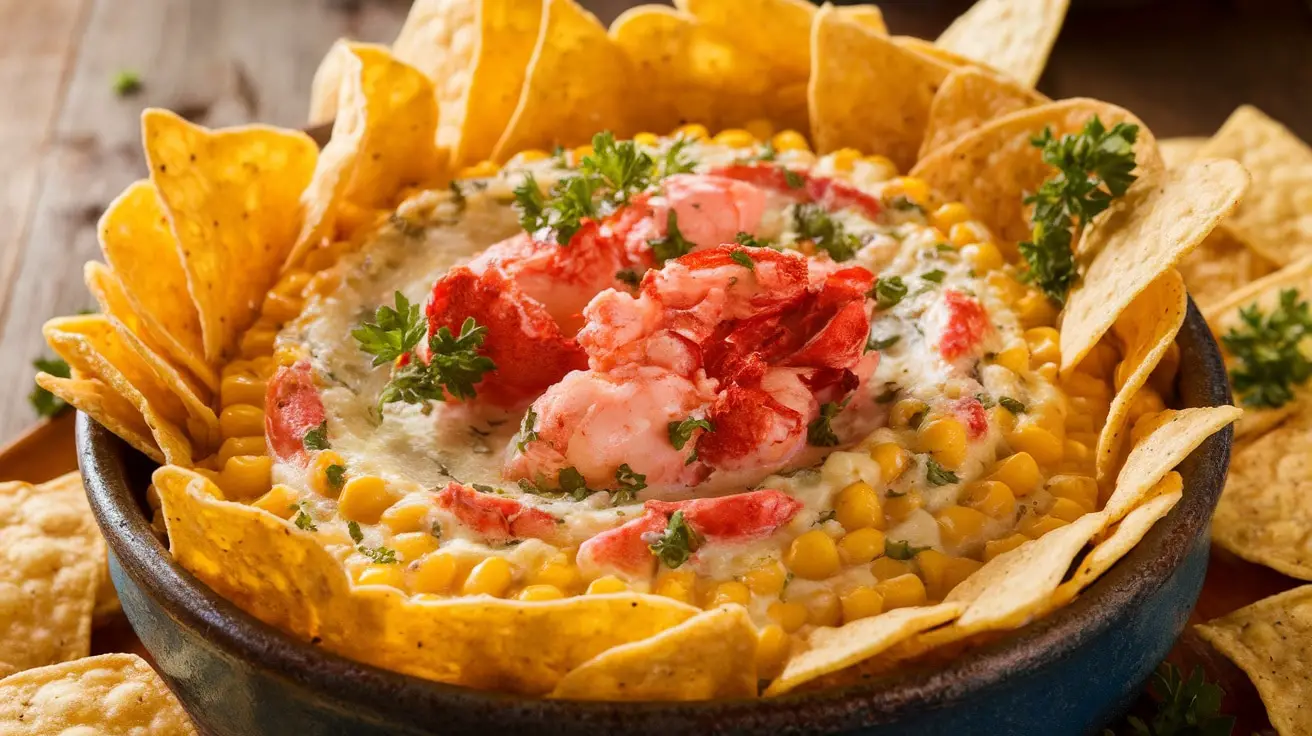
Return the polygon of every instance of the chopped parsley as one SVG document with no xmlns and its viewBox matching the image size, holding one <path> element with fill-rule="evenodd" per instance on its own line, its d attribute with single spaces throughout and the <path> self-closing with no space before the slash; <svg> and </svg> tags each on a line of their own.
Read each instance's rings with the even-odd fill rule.
<svg viewBox="0 0 1312 736">
<path fill-rule="evenodd" d="M 735 236 L 735 242 L 746 247 L 770 247 L 759 240 L 751 234 L 746 232 L 738 232 Z"/>
<path fill-rule="evenodd" d="M 442 537 L 442 527 L 439 521 L 433 521 L 430 527 L 430 533 L 434 538 L 441 539 Z"/>
<path fill-rule="evenodd" d="M 878 350 L 883 350 L 893 346 L 900 341 L 901 335 L 893 335 L 891 336 L 877 339 L 873 337 L 868 338 L 866 349 L 867 351 Z"/>
<path fill-rule="evenodd" d="M 840 441 L 832 427 L 832 421 L 845 407 L 850 399 L 850 397 L 840 402 L 826 402 L 820 406 L 820 415 L 808 425 L 807 440 L 809 445 L 820 447 L 830 447 L 838 445 Z"/>
<path fill-rule="evenodd" d="M 876 303 L 876 307 L 881 310 L 886 310 L 895 306 L 903 300 L 909 291 L 900 276 L 879 277 L 872 290 Z"/>
<path fill-rule="evenodd" d="M 134 95 L 142 89 L 143 85 L 141 77 L 139 73 L 133 70 L 125 69 L 116 72 L 112 81 L 112 88 L 115 94 L 119 97 L 126 97 Z"/>
<path fill-rule="evenodd" d="M 358 342 L 361 350 L 374 356 L 372 365 L 377 366 L 394 362 L 399 358 L 412 352 L 420 343 L 427 331 L 427 326 L 420 313 L 420 305 L 410 303 L 399 290 L 394 295 L 394 308 L 383 305 L 376 309 L 374 322 L 364 322 L 358 327 L 352 330 L 351 334 Z"/>
<path fill-rule="evenodd" d="M 674 209 L 669 209 L 667 217 L 667 232 L 664 238 L 652 240 L 648 242 L 658 263 L 663 263 L 670 259 L 677 258 L 692 251 L 696 244 L 683 238 L 678 226 L 676 213 Z"/>
<path fill-rule="evenodd" d="M 841 223 L 834 219 L 826 210 L 815 204 L 804 203 L 795 206 L 793 212 L 793 221 L 800 240 L 810 240 L 820 249 L 825 251 L 836 263 L 852 259 L 861 246 L 857 237 L 846 232 Z"/>
<path fill-rule="evenodd" d="M 580 471 L 573 465 L 560 470 L 558 477 L 558 484 L 561 490 L 568 494 L 575 500 L 581 500 L 591 494 L 592 490 L 587 487 L 586 480 Z"/>
<path fill-rule="evenodd" d="M 38 385 L 28 394 L 28 399 L 38 416 L 45 418 L 56 416 L 68 408 L 68 404 L 60 398 Z M 60 378 L 70 378 L 71 372 L 69 365 L 60 358 L 37 358 L 32 363 L 33 367 L 38 371 Z"/>
<path fill-rule="evenodd" d="M 364 536 L 357 521 L 348 521 L 348 534 L 356 546 L 357 551 L 377 564 L 396 564 L 398 561 L 395 550 L 384 546 L 370 547 L 363 544 Z"/>
<path fill-rule="evenodd" d="M 485 484 L 473 483 L 470 486 L 477 492 L 488 494 L 494 494 L 499 492 L 497 488 L 493 486 Z"/>
<path fill-rule="evenodd" d="M 984 409 L 988 409 L 994 407 L 997 403 L 988 393 L 978 393 L 974 396 Z"/>
<path fill-rule="evenodd" d="M 325 470 L 325 475 L 329 488 L 334 491 L 340 491 L 344 485 L 346 468 L 338 464 L 331 464 Z"/>
<path fill-rule="evenodd" d="M 677 450 L 682 450 L 691 437 L 693 431 L 699 428 L 709 432 L 714 432 L 714 426 L 708 419 L 690 417 L 679 422 L 668 422 L 668 435 L 672 446 Z"/>
<path fill-rule="evenodd" d="M 786 167 L 780 167 L 784 176 L 785 182 L 788 187 L 792 189 L 799 189 L 805 186 L 806 180 L 801 174 Z"/>
<path fill-rule="evenodd" d="M 769 162 L 774 161 L 777 155 L 777 151 L 772 141 L 771 140 L 767 140 L 762 147 L 761 151 L 756 157 L 756 161 Z"/>
<path fill-rule="evenodd" d="M 885 538 L 885 555 L 891 559 L 905 561 L 913 559 L 919 552 L 929 548 L 912 546 L 907 540 L 894 540 Z"/>
<path fill-rule="evenodd" d="M 306 432 L 303 438 L 303 446 L 308 450 L 325 450 L 331 448 L 327 438 L 327 423 L 325 419 L 316 427 Z"/>
<path fill-rule="evenodd" d="M 617 488 L 611 491 L 613 505 L 619 505 L 636 501 L 636 494 L 647 487 L 645 474 L 637 473 L 625 462 L 618 467 L 615 474 Z"/>
<path fill-rule="evenodd" d="M 593 136 L 592 141 L 593 152 L 583 158 L 580 164 L 580 170 L 585 178 L 591 178 L 600 181 L 600 189 L 606 190 L 605 199 L 612 207 L 627 203 L 631 196 L 647 188 L 652 181 L 654 164 L 651 158 L 632 141 L 616 142 L 611 132 L 604 131 Z"/>
<path fill-rule="evenodd" d="M 736 263 L 752 271 L 755 271 L 755 265 L 750 256 L 746 253 L 742 251 L 732 251 L 730 254 L 730 258 Z"/>
<path fill-rule="evenodd" d="M 920 275 L 920 279 L 931 283 L 940 284 L 942 283 L 946 275 L 945 271 L 938 269 L 934 269 Z"/>
<path fill-rule="evenodd" d="M 539 436 L 536 430 L 537 415 L 534 409 L 530 407 L 523 418 L 520 427 L 520 438 L 517 444 L 517 448 L 520 452 L 524 452 L 527 444 L 531 442 L 539 440 Z"/>
<path fill-rule="evenodd" d="M 1312 361 L 1301 347 L 1302 341 L 1312 334 L 1312 318 L 1307 301 L 1301 300 L 1299 290 L 1287 289 L 1280 292 L 1278 305 L 1268 314 L 1264 314 L 1255 303 L 1239 310 L 1240 324 L 1221 337 L 1222 345 L 1237 359 L 1230 371 L 1230 377 L 1236 392 L 1247 406 L 1277 408 L 1294 399 L 1294 390 L 1312 377 Z"/>
<path fill-rule="evenodd" d="M 836 509 L 830 509 L 820 513 L 814 523 L 813 521 L 813 526 L 819 526 L 836 518 Z"/>
<path fill-rule="evenodd" d="M 667 568 L 676 569 L 685 563 L 701 544 L 701 538 L 685 520 L 682 511 L 675 511 L 669 519 L 666 528 L 659 538 L 649 545 L 650 550 Z"/>
<path fill-rule="evenodd" d="M 428 327 L 419 315 L 418 305 L 411 305 L 399 292 L 395 295 L 397 308 L 380 307 L 376 314 L 376 322 L 363 324 L 351 332 L 363 351 L 374 355 L 374 366 L 394 362 L 392 377 L 380 394 L 379 407 L 391 402 L 420 403 L 428 401 L 445 401 L 448 395 L 460 400 L 476 397 L 474 385 L 481 381 L 485 373 L 496 369 L 494 361 L 478 352 L 486 336 L 487 328 L 479 325 L 472 317 L 465 318 L 458 336 L 453 335 L 448 327 L 441 327 L 428 341 L 430 360 L 426 363 L 413 351 Z M 394 361 L 403 356 L 409 357 L 402 366 L 396 367 Z"/>
<path fill-rule="evenodd" d="M 616 280 L 620 281 L 633 288 L 637 288 L 640 284 L 641 278 L 635 270 L 629 269 L 624 269 L 616 272 L 615 276 Z"/>
<path fill-rule="evenodd" d="M 926 464 L 926 479 L 932 486 L 940 486 L 952 484 L 960 482 L 960 478 L 952 471 L 946 469 L 932 457 L 927 457 Z"/>
<path fill-rule="evenodd" d="M 1195 667 L 1186 681 L 1172 663 L 1162 663 L 1153 674 L 1148 690 L 1157 707 L 1156 713 L 1147 721 L 1134 714 L 1126 718 L 1129 729 L 1104 729 L 1104 736 L 1227 736 L 1233 732 L 1235 717 L 1220 714 L 1224 693 L 1220 687 L 1206 681 L 1202 668 Z"/>
<path fill-rule="evenodd" d="M 534 232 L 545 224 L 544 212 L 546 203 L 541 189 L 532 173 L 526 173 L 523 181 L 513 189 L 516 204 L 519 211 L 519 219 L 521 226 L 528 232 Z"/>
<path fill-rule="evenodd" d="M 307 502 L 303 501 L 289 506 L 289 510 L 295 510 L 296 514 L 293 520 L 294 525 L 299 529 L 306 531 L 317 531 L 317 526 L 306 510 Z"/>
<path fill-rule="evenodd" d="M 1020 414 L 1026 412 L 1027 408 L 1023 402 L 1008 396 L 1000 396 L 997 403 L 1012 414 Z"/>
<path fill-rule="evenodd" d="M 893 209 L 901 211 L 918 211 L 923 213 L 926 209 L 904 195 L 898 195 L 891 200 L 890 205 Z"/>
<path fill-rule="evenodd" d="M 689 139 L 680 137 L 671 144 L 664 154 L 660 173 L 664 177 L 682 173 L 691 173 L 695 167 L 695 162 L 681 158 L 685 148 L 693 142 Z"/>
<path fill-rule="evenodd" d="M 1137 177 L 1132 173 L 1136 165 L 1133 148 L 1139 132 L 1138 125 L 1119 123 L 1108 130 L 1095 115 L 1078 134 L 1070 134 L 1055 138 L 1049 127 L 1030 141 L 1033 146 L 1041 149 L 1043 161 L 1057 170 L 1057 174 L 1042 184 L 1037 192 L 1024 198 L 1024 203 L 1033 205 L 1031 240 L 1019 243 L 1019 249 L 1028 267 L 1023 277 L 1038 286 L 1055 303 L 1064 304 L 1067 294 L 1079 277 L 1071 246 L 1074 234 L 1110 205 L 1113 199 L 1124 194 Z"/>
</svg>

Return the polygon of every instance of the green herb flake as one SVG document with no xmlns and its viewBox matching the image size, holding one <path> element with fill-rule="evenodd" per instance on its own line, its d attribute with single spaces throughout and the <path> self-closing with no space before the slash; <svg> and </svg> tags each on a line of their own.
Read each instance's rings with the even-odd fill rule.
<svg viewBox="0 0 1312 736">
<path fill-rule="evenodd" d="M 707 432 L 714 432 L 714 424 L 708 420 L 703 418 L 690 417 L 678 422 L 669 422 L 667 426 L 670 443 L 677 450 L 682 450 L 691 437 L 692 433 L 699 428 Z"/>
<path fill-rule="evenodd" d="M 730 253 L 730 258 L 736 263 L 751 271 L 755 271 L 755 264 L 746 252 L 737 250 Z"/>
<path fill-rule="evenodd" d="M 927 457 L 926 462 L 926 478 L 927 482 L 934 486 L 940 486 L 959 483 L 961 479 L 953 472 L 946 469 L 932 457 Z"/>
<path fill-rule="evenodd" d="M 836 518 L 836 509 L 830 509 L 819 513 L 815 522 L 813 522 L 813 526 L 819 526 Z"/>
<path fill-rule="evenodd" d="M 653 250 L 653 254 L 658 262 L 662 264 L 668 260 L 680 257 L 692 251 L 696 244 L 685 239 L 679 229 L 675 209 L 670 209 L 667 216 L 667 233 L 663 238 L 647 241 Z"/>
<path fill-rule="evenodd" d="M 800 240 L 810 240 L 819 248 L 829 254 L 833 261 L 842 262 L 853 258 L 860 247 L 860 242 L 857 237 L 846 232 L 841 223 L 819 205 L 807 203 L 795 205 L 792 213 L 794 226 Z"/>
<path fill-rule="evenodd" d="M 325 470 L 325 475 L 329 488 L 334 491 L 340 491 L 344 485 L 346 469 L 344 466 L 337 464 L 331 464 Z"/>
<path fill-rule="evenodd" d="M 900 341 L 902 335 L 893 335 L 891 336 L 877 339 L 873 337 L 868 338 L 866 349 L 867 352 L 875 350 L 883 350 L 891 347 Z"/>
<path fill-rule="evenodd" d="M 317 526 L 307 511 L 308 502 L 303 501 L 292 505 L 288 508 L 297 512 L 293 520 L 294 525 L 299 529 L 306 531 L 317 531 Z"/>
<path fill-rule="evenodd" d="M 522 420 L 519 432 L 520 439 L 517 443 L 517 448 L 520 453 L 524 452 L 527 444 L 539 440 L 539 436 L 536 430 L 536 424 L 538 417 L 534 409 L 530 406 Z"/>
<path fill-rule="evenodd" d="M 904 195 L 898 195 L 891 200 L 890 205 L 894 210 L 903 211 L 914 211 L 924 213 L 926 209 Z"/>
<path fill-rule="evenodd" d="M 410 303 L 399 290 L 394 295 L 394 307 L 380 306 L 376 309 L 373 322 L 364 322 L 358 327 L 352 330 L 351 334 L 363 352 L 374 356 L 372 366 L 378 366 L 392 363 L 402 356 L 411 353 L 423 339 L 427 330 L 427 324 L 420 314 L 420 305 Z"/>
<path fill-rule="evenodd" d="M 1223 345 L 1236 359 L 1229 373 L 1235 390 L 1245 405 L 1253 407 L 1278 408 L 1293 400 L 1296 388 L 1306 383 L 1312 375 L 1312 362 L 1302 346 L 1303 341 L 1312 333 L 1312 319 L 1307 301 L 1301 300 L 1299 290 L 1287 289 L 1280 292 L 1278 305 L 1268 314 L 1264 314 L 1255 303 L 1239 310 L 1239 325 L 1229 330 L 1221 339 Z"/>
<path fill-rule="evenodd" d="M 895 306 L 903 300 L 908 292 L 907 286 L 899 276 L 879 277 L 872 290 L 872 295 L 875 299 L 877 309 L 886 310 Z"/>
<path fill-rule="evenodd" d="M 997 403 L 992 396 L 986 393 L 978 393 L 974 396 L 984 409 L 988 409 L 994 407 Z"/>
<path fill-rule="evenodd" d="M 942 283 L 946 275 L 945 271 L 938 269 L 934 269 L 920 275 L 920 279 L 931 283 L 940 284 Z"/>
<path fill-rule="evenodd" d="M 487 328 L 477 324 L 473 317 L 467 317 L 457 337 L 445 325 L 429 338 L 429 361 L 427 365 L 414 354 L 406 365 L 394 371 L 392 379 L 384 388 L 379 401 L 380 406 L 396 401 L 408 403 L 422 403 L 428 401 L 445 401 L 448 395 L 458 400 L 467 400 L 476 397 L 475 385 L 482 380 L 484 374 L 497 368 L 494 361 L 478 352 L 486 338 Z"/>
<path fill-rule="evenodd" d="M 38 385 L 28 394 L 28 400 L 39 417 L 48 418 L 56 416 L 70 407 L 67 403 L 47 390 Z M 31 362 L 34 368 L 38 371 L 60 378 L 68 379 L 71 375 L 71 369 L 66 362 L 58 358 L 38 358 Z"/>
<path fill-rule="evenodd" d="M 126 97 L 134 95 L 140 91 L 143 87 L 142 79 L 139 73 L 133 70 L 124 69 L 116 72 L 112 81 L 112 89 L 116 96 L 121 97 Z"/>
<path fill-rule="evenodd" d="M 930 548 L 928 547 L 918 547 L 911 545 L 907 540 L 894 540 L 885 538 L 885 555 L 891 559 L 902 561 L 907 561 L 912 559 L 920 552 Z"/>
<path fill-rule="evenodd" d="M 1153 674 L 1148 690 L 1157 709 L 1146 721 L 1137 714 L 1126 717 L 1125 725 L 1115 730 L 1105 728 L 1103 736 L 1229 736 L 1233 733 L 1235 717 L 1220 714 L 1224 693 L 1220 687 L 1206 681 L 1202 667 L 1195 667 L 1186 681 L 1172 663 L 1162 663 Z"/>
<path fill-rule="evenodd" d="M 325 418 L 317 427 L 306 432 L 303 438 L 303 445 L 305 449 L 314 451 L 330 449 L 330 445 L 327 438 L 327 423 Z"/>
<path fill-rule="evenodd" d="M 633 288 L 637 288 L 640 284 L 641 278 L 635 270 L 631 269 L 624 269 L 616 272 L 615 279 Z"/>
<path fill-rule="evenodd" d="M 807 441 L 809 445 L 820 447 L 830 447 L 838 445 L 840 441 L 832 427 L 832 421 L 846 406 L 850 400 L 850 396 L 840 403 L 832 402 L 826 402 L 820 406 L 820 415 L 808 425 Z"/>
<path fill-rule="evenodd" d="M 1021 414 L 1027 412 L 1027 407 L 1023 402 L 1008 396 L 1002 396 L 998 398 L 997 403 L 1005 409 L 1013 414 Z"/>
<path fill-rule="evenodd" d="M 650 550 L 667 568 L 676 569 L 686 562 L 699 547 L 702 541 L 700 537 L 685 520 L 682 511 L 675 511 L 668 520 L 666 529 L 656 541 L 649 545 Z"/>
<path fill-rule="evenodd" d="M 799 189 L 804 187 L 806 182 L 804 177 L 797 172 L 786 167 L 780 167 L 783 173 L 785 180 L 787 186 L 792 189 Z"/>
<path fill-rule="evenodd" d="M 581 500 L 592 493 L 586 484 L 586 480 L 580 471 L 573 465 L 560 470 L 558 477 L 558 484 L 561 490 L 570 495 L 576 500 Z"/>
<path fill-rule="evenodd" d="M 692 172 L 696 165 L 694 161 L 682 158 L 682 154 L 687 146 L 691 145 L 692 141 L 686 138 L 680 137 L 673 142 L 665 152 L 662 163 L 661 172 L 662 177 L 667 177 L 672 175 Z"/>
<path fill-rule="evenodd" d="M 364 536 L 357 521 L 348 521 L 348 534 L 354 543 L 358 545 L 364 541 Z"/>
</svg>

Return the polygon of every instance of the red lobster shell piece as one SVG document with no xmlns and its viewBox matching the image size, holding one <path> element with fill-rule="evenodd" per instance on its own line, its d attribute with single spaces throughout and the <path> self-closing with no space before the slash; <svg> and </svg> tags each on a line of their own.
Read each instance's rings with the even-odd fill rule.
<svg viewBox="0 0 1312 736">
<path fill-rule="evenodd" d="M 782 166 L 763 162 L 753 163 L 739 163 L 713 168 L 711 175 L 741 181 L 785 195 L 798 201 L 818 203 L 828 211 L 855 209 L 868 219 L 873 220 L 880 214 L 883 208 L 879 199 L 845 182 L 832 178 L 815 176 L 809 173 L 789 170 Z"/>
<path fill-rule="evenodd" d="M 303 443 L 306 433 L 318 427 L 325 421 L 326 413 L 314 381 L 313 373 L 308 362 L 303 360 L 291 366 L 283 366 L 278 369 L 268 383 L 265 402 L 265 430 L 266 440 L 277 459 L 284 461 L 294 461 L 304 466 L 308 456 Z"/>
<path fill-rule="evenodd" d="M 954 289 L 945 289 L 943 295 L 943 301 L 947 310 L 946 324 L 939 338 L 938 349 L 944 359 L 952 361 L 972 351 L 980 345 L 983 338 L 991 328 L 986 310 L 978 300 Z"/>
<path fill-rule="evenodd" d="M 533 538 L 555 543 L 563 540 L 558 520 L 547 512 L 527 506 L 509 498 L 499 497 L 480 493 L 471 488 L 453 482 L 437 494 L 435 501 L 438 507 L 449 512 L 457 518 L 462 526 L 478 535 L 484 541 L 495 544 L 505 543 L 517 539 Z"/>
</svg>

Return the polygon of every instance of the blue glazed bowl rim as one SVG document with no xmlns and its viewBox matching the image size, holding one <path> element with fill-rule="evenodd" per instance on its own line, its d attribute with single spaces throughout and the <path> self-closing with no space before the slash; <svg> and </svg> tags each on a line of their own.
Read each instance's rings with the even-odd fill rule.
<svg viewBox="0 0 1312 736">
<path fill-rule="evenodd" d="M 1004 685 L 1007 678 L 1069 655 L 1130 615 L 1169 579 L 1186 557 L 1194 540 L 1205 534 L 1225 480 L 1233 435 L 1229 427 L 1207 439 L 1180 467 L 1186 490 L 1183 500 L 1128 555 L 1068 605 L 990 643 L 969 650 L 945 664 L 913 666 L 843 687 L 790 694 L 770 699 L 693 702 L 593 702 L 549 700 L 472 689 L 425 680 L 342 658 L 261 622 L 217 594 L 176 563 L 152 530 L 142 505 L 151 466 L 149 461 L 84 414 L 77 417 L 78 458 L 94 512 L 117 563 L 148 599 L 178 625 L 202 634 L 227 658 L 249 662 L 278 679 L 337 705 L 343 711 L 406 713 L 406 722 L 441 723 L 441 712 L 457 709 L 488 713 L 489 709 L 516 709 L 529 719 L 585 725 L 619 724 L 645 718 L 672 719 L 721 732 L 780 732 L 788 724 L 807 723 L 829 730 L 849 730 L 890 722 L 901 714 L 945 707 Z M 1184 406 L 1230 404 L 1229 386 L 1217 344 L 1192 299 L 1177 342 L 1181 350 L 1179 389 Z"/>
</svg>

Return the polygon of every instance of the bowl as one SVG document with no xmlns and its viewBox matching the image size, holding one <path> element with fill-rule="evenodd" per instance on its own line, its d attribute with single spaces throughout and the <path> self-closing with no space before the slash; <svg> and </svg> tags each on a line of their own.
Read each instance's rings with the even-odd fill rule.
<svg viewBox="0 0 1312 736">
<path fill-rule="evenodd" d="M 78 416 L 78 457 L 93 509 L 108 543 L 112 578 L 130 622 L 164 676 L 201 728 L 214 735 L 291 734 L 314 736 L 333 734 L 481 734 L 511 732 L 551 734 L 701 734 L 871 733 L 895 735 L 960 734 L 1092 734 L 1127 709 L 1180 634 L 1200 592 L 1208 559 L 1210 517 L 1224 485 L 1232 437 L 1229 427 L 1208 439 L 1180 466 L 1185 488 L 1183 500 L 1125 557 L 1069 606 L 944 664 L 915 666 L 840 688 L 768 699 L 679 703 L 624 703 L 547 700 L 468 689 L 406 676 L 342 658 L 258 621 L 209 589 L 172 559 L 143 512 L 152 463 L 86 416 Z M 1181 406 L 1219 405 L 1231 401 L 1225 369 L 1208 327 L 1192 302 L 1177 341 L 1182 354 L 1178 389 Z"/>
</svg>

